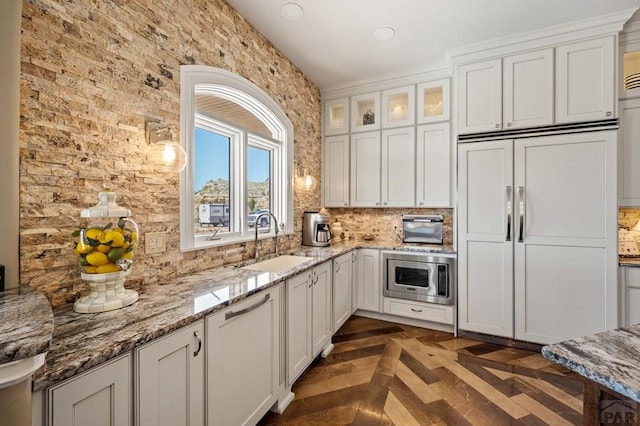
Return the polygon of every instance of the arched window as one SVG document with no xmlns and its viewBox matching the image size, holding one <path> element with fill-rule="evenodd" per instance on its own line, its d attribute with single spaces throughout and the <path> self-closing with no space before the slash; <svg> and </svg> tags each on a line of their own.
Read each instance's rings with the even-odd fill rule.
<svg viewBox="0 0 640 426">
<path fill-rule="evenodd" d="M 273 235 L 274 228 L 268 215 L 255 222 L 258 215 L 265 211 L 271 212 L 278 220 L 281 232 L 293 232 L 293 196 L 292 183 L 293 143 L 293 126 L 279 106 L 260 88 L 246 79 L 225 70 L 207 66 L 187 65 L 181 67 L 181 141 L 188 157 L 187 167 L 182 171 L 180 196 L 181 210 L 181 247 L 183 251 L 249 240 L 253 238 L 256 226 L 261 235 Z"/>
</svg>

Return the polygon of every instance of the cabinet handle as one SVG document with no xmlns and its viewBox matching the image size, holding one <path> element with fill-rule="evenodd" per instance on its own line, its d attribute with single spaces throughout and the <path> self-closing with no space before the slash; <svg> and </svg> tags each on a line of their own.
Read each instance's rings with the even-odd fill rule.
<svg viewBox="0 0 640 426">
<path fill-rule="evenodd" d="M 500 128 L 500 124 L 498 123 L 496 123 L 495 126 L 496 129 L 499 129 Z"/>
<path fill-rule="evenodd" d="M 418 313 L 421 313 L 422 311 L 422 309 L 411 308 L 411 311 Z"/>
<path fill-rule="evenodd" d="M 317 284 L 317 283 L 319 279 L 319 278 L 316 272 L 314 270 L 313 275 L 313 285 Z"/>
<path fill-rule="evenodd" d="M 423 203 L 422 201 L 417 204 L 421 206 L 424 205 L 424 201 Z"/>
<path fill-rule="evenodd" d="M 525 215 L 524 187 L 519 185 L 518 189 L 519 203 L 519 231 L 518 242 L 523 242 L 523 235 Z"/>
<path fill-rule="evenodd" d="M 607 111 L 605 115 L 608 117 L 612 115 L 612 112 L 611 111 Z"/>
<path fill-rule="evenodd" d="M 198 345 L 196 350 L 194 351 L 193 356 L 196 357 L 200 353 L 202 346 L 202 341 L 198 333 L 198 331 L 194 331 L 194 337 L 198 338 L 197 339 Z"/>
<path fill-rule="evenodd" d="M 338 273 L 340 270 L 340 263 L 336 262 L 336 268 L 335 272 Z"/>
<path fill-rule="evenodd" d="M 506 200 L 507 223 L 506 236 L 505 241 L 511 241 L 511 234 L 512 212 L 512 186 L 506 186 L 506 196 L 507 202 Z"/>
<path fill-rule="evenodd" d="M 253 305 L 238 311 L 230 311 L 225 314 L 225 320 L 228 320 L 238 316 L 240 316 L 244 314 L 254 310 L 263 305 L 270 299 L 270 293 L 269 293 L 265 295 L 265 297 L 261 301 Z"/>
<path fill-rule="evenodd" d="M 375 204 L 376 206 L 380 205 L 380 202 L 376 202 Z"/>
<path fill-rule="evenodd" d="M 356 259 L 356 253 L 354 252 L 351 253 L 352 259 L 352 263 L 355 263 Z"/>
<path fill-rule="evenodd" d="M 512 125 L 511 121 L 510 123 L 509 121 L 507 124 L 507 127 L 511 127 Z"/>
<path fill-rule="evenodd" d="M 345 203 L 342 205 L 347 206 L 348 206 L 348 203 Z"/>
</svg>

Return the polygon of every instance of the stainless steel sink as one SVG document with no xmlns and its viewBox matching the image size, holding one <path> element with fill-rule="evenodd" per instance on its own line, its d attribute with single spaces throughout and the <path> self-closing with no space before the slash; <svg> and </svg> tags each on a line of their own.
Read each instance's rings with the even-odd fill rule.
<svg viewBox="0 0 640 426">
<path fill-rule="evenodd" d="M 242 269 L 266 272 L 279 273 L 306 262 L 315 259 L 312 257 L 299 256 L 289 255 L 283 255 L 242 267 Z"/>
</svg>

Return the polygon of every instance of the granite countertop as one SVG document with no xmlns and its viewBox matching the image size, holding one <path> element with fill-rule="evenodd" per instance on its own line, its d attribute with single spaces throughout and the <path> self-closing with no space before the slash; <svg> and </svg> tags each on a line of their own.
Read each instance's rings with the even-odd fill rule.
<svg viewBox="0 0 640 426">
<path fill-rule="evenodd" d="M 640 403 L 640 324 L 600 333 L 543 347 L 542 352 L 543 356 L 595 382 L 636 401 Z"/>
<path fill-rule="evenodd" d="M 257 293 L 280 283 L 318 264 L 359 248 L 368 248 L 456 254 L 452 246 L 420 245 L 406 245 L 396 241 L 385 241 L 357 242 L 350 240 L 333 244 L 328 247 L 304 247 L 283 253 L 310 257 L 314 259 L 280 273 L 263 272 L 240 269 L 255 261 L 250 260 L 175 278 L 170 281 L 146 286 L 138 301 L 132 305 L 113 311 L 91 314 L 80 314 L 73 311 L 72 306 L 67 306 L 54 310 L 53 341 L 44 366 L 34 374 L 33 390 L 38 391 L 89 369 L 154 339 L 194 322 Z M 263 256 L 260 260 L 267 260 L 272 256 Z M 26 309 L 31 316 L 35 310 Z M 0 346 L 0 356 L 4 355 Z"/>
<path fill-rule="evenodd" d="M 619 257 L 619 266 L 632 267 L 640 267 L 640 257 Z"/>
<path fill-rule="evenodd" d="M 49 351 L 52 340 L 54 321 L 51 307 L 45 296 L 29 287 L 21 287 L 0 293 L 0 351 L 0 364 L 3 364 L 29 358 Z"/>
</svg>

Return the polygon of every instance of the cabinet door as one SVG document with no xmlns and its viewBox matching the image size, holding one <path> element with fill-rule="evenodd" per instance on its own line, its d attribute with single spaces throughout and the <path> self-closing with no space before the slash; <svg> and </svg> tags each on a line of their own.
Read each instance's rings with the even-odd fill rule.
<svg viewBox="0 0 640 426">
<path fill-rule="evenodd" d="M 277 286 L 258 294 L 206 318 L 207 376 L 207 425 L 233 425 L 256 424 L 273 405 L 277 399 L 276 393 L 280 375 L 280 346 L 281 286 Z"/>
<path fill-rule="evenodd" d="M 312 330 L 311 334 L 312 340 L 312 358 L 315 358 L 326 345 L 330 342 L 332 326 L 331 311 L 331 289 L 332 285 L 331 276 L 331 262 L 327 262 L 314 268 L 312 272 L 312 278 L 313 282 L 312 291 Z"/>
<path fill-rule="evenodd" d="M 379 251 L 374 249 L 359 249 L 357 255 L 357 265 L 358 309 L 379 312 L 381 311 L 380 298 L 382 291 L 380 276 L 380 258 Z"/>
<path fill-rule="evenodd" d="M 451 148 L 450 127 L 449 123 L 436 124 L 419 126 L 417 130 L 418 134 L 416 148 L 416 199 L 418 207 L 451 207 Z"/>
<path fill-rule="evenodd" d="M 106 363 L 59 385 L 53 387 L 48 390 L 48 413 L 50 426 L 98 426 L 131 425 L 131 391 L 132 387 L 131 372 L 131 355 L 127 355 Z"/>
<path fill-rule="evenodd" d="M 202 340 L 204 336 L 204 322 L 200 321 L 167 336 L 156 340 L 136 350 L 134 354 L 136 373 L 137 424 L 141 426 L 154 426 L 205 425 L 205 386 L 204 382 L 205 370 L 204 350 Z"/>
<path fill-rule="evenodd" d="M 464 65 L 458 67 L 457 77 L 458 81 L 458 131 L 460 134 L 491 131 L 502 128 L 502 67 L 500 59 Z"/>
<path fill-rule="evenodd" d="M 640 323 L 640 287 L 629 287 L 626 289 L 627 305 L 627 319 L 626 317 L 627 326 L 635 325 Z"/>
<path fill-rule="evenodd" d="M 553 84 L 554 79 L 553 64 L 553 49 L 547 49 L 503 58 L 503 128 L 518 128 L 553 124 L 554 89 Z"/>
<path fill-rule="evenodd" d="M 417 86 L 417 124 L 424 124 L 441 121 L 446 121 L 450 120 L 450 79 L 444 79 L 435 81 L 422 83 Z"/>
<path fill-rule="evenodd" d="M 615 328 L 617 324 L 617 258 L 616 147 L 616 133 L 611 131 L 521 139 L 516 141 L 514 153 L 514 175 L 517 205 L 514 282 L 517 339 L 544 344 L 552 343 Z"/>
<path fill-rule="evenodd" d="M 350 103 L 351 105 L 351 132 L 359 132 L 376 130 L 380 129 L 380 92 L 374 92 L 372 93 L 364 94 L 351 97 Z"/>
<path fill-rule="evenodd" d="M 622 291 L 622 322 L 621 326 L 630 326 L 640 323 L 640 268 L 634 267 L 620 267 L 620 280 Z"/>
<path fill-rule="evenodd" d="M 513 140 L 459 144 L 458 165 L 459 204 L 458 215 L 458 313 L 459 329 L 513 338 L 513 216 L 515 212 L 512 205 L 513 189 Z"/>
<path fill-rule="evenodd" d="M 305 272 L 287 280 L 287 312 L 288 338 L 287 342 L 288 350 L 288 372 L 289 384 L 293 383 L 313 360 L 311 341 L 312 313 L 312 288 L 313 284 L 311 272 Z"/>
<path fill-rule="evenodd" d="M 614 80 L 615 61 L 614 56 L 615 48 L 613 36 L 561 46 L 556 49 L 556 83 L 557 87 L 556 104 L 556 123 L 564 123 L 614 118 L 615 87 Z"/>
<path fill-rule="evenodd" d="M 346 321 L 350 316 L 352 312 L 352 253 L 347 253 L 333 260 L 333 332 L 335 333 Z"/>
<path fill-rule="evenodd" d="M 382 91 L 382 116 L 383 114 L 382 128 L 389 128 L 407 126 L 412 126 L 415 122 L 415 86 L 411 85 Z"/>
<path fill-rule="evenodd" d="M 324 146 L 324 174 L 323 178 L 324 192 L 324 205 L 327 207 L 345 207 L 349 205 L 349 135 L 325 137 Z"/>
<path fill-rule="evenodd" d="M 341 134 L 345 134 L 349 132 L 349 97 L 325 101 L 324 116 L 324 124 L 325 122 L 324 132 L 325 136 Z"/>
<path fill-rule="evenodd" d="M 640 99 L 629 99 L 620 102 L 620 115 L 621 119 L 620 136 L 621 139 L 618 165 L 619 175 L 619 206 L 640 207 Z"/>
<path fill-rule="evenodd" d="M 415 127 L 397 129 L 382 131 L 382 148 L 381 159 L 382 167 L 381 185 L 382 207 L 411 207 L 415 205 Z"/>
<path fill-rule="evenodd" d="M 351 207 L 380 207 L 381 148 L 379 132 L 368 132 L 364 133 L 351 135 L 351 147 L 350 145 L 351 157 L 350 192 Z"/>
</svg>

